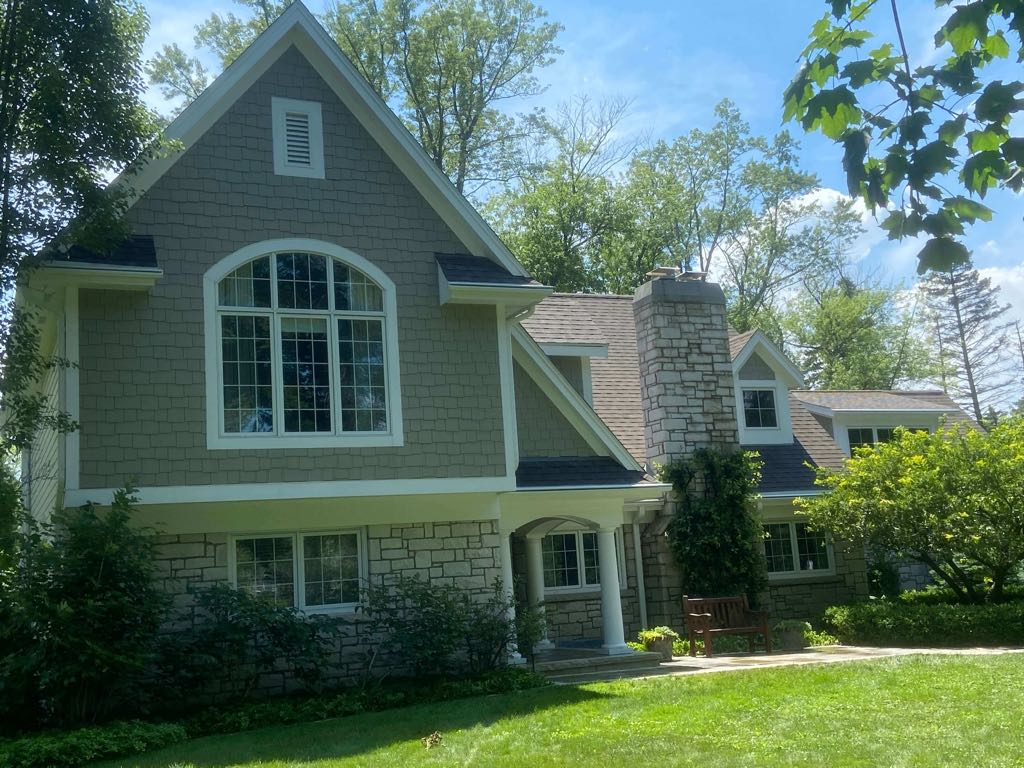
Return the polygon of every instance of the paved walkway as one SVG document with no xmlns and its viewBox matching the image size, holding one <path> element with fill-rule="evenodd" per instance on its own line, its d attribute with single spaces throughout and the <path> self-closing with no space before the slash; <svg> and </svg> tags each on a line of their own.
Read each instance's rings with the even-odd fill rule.
<svg viewBox="0 0 1024 768">
<path fill-rule="evenodd" d="M 884 648 L 845 646 L 822 646 L 795 652 L 776 652 L 769 655 L 762 653 L 737 653 L 716 655 L 711 658 L 699 657 L 675 657 L 669 662 L 662 662 L 657 669 L 629 670 L 595 670 L 588 672 L 581 671 L 570 679 L 558 682 L 574 684 L 628 678 L 638 678 L 669 675 L 697 674 L 812 664 L 850 662 L 919 654 L 940 655 L 991 655 L 1011 653 L 1024 653 L 1024 648 L 966 648 L 952 649 L 930 648 Z"/>
</svg>

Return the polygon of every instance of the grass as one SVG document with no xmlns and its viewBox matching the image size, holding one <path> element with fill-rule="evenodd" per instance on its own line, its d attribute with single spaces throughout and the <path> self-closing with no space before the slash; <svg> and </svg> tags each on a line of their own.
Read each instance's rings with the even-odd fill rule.
<svg viewBox="0 0 1024 768">
<path fill-rule="evenodd" d="M 200 739 L 105 766 L 245 767 L 250 768 L 453 765 L 542 768 L 546 766 L 787 766 L 1024 766 L 1024 654 L 985 657 L 911 656 L 878 661 L 771 669 L 548 688 L 370 714 L 316 723 Z M 428 750 L 419 740 L 434 731 L 442 732 L 442 745 Z"/>
</svg>

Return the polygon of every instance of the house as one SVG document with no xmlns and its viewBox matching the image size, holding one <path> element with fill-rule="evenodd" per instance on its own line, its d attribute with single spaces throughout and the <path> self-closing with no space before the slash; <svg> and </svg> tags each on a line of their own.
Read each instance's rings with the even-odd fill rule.
<svg viewBox="0 0 1024 768">
<path fill-rule="evenodd" d="M 414 575 L 484 592 L 497 578 L 547 606 L 550 642 L 593 642 L 609 654 L 629 653 L 625 638 L 643 626 L 680 623 L 680 591 L 662 532 L 672 504 L 652 468 L 703 446 L 756 447 L 766 459 L 763 493 L 772 607 L 778 615 L 810 615 L 824 604 L 867 594 L 863 559 L 846 558 L 791 517 L 790 499 L 814 489 L 805 461 L 834 467 L 850 441 L 884 440 L 884 430 L 912 415 L 953 412 L 942 397 L 879 393 L 857 412 L 858 396 L 802 391 L 800 372 L 761 334 L 729 335 L 722 291 L 712 284 L 671 274 L 644 284 L 633 297 L 566 296 L 536 282 L 432 163 L 303 6 L 295 2 L 167 130 L 180 145 L 116 182 L 132 187 L 131 238 L 108 254 L 74 248 L 36 271 L 18 299 L 37 310 L 45 349 L 77 363 L 52 372 L 43 391 L 80 424 L 71 435 L 41 434 L 24 458 L 27 503 L 35 515 L 92 502 L 102 505 L 129 479 L 139 488 L 138 523 L 159 529 L 159 577 L 184 610 L 198 587 L 227 582 L 307 612 L 335 612 L 351 617 L 344 647 L 353 675 L 361 670 L 364 624 L 357 611 L 361 586 Z"/>
</svg>

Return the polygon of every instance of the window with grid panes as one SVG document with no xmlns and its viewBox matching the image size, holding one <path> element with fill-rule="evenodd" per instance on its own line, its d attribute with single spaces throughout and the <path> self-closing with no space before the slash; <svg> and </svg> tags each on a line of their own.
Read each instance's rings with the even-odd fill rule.
<svg viewBox="0 0 1024 768">
<path fill-rule="evenodd" d="M 221 432 L 227 435 L 331 435 L 384 433 L 389 430 L 386 335 L 396 331 L 387 327 L 382 288 L 362 272 L 336 258 L 317 253 L 281 252 L 257 257 L 232 271 L 217 283 L 217 310 L 220 348 Z"/>
</svg>

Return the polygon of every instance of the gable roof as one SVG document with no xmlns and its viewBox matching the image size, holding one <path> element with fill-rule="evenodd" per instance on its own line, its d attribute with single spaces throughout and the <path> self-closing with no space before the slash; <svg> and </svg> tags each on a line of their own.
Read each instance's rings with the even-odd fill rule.
<svg viewBox="0 0 1024 768">
<path fill-rule="evenodd" d="M 646 446 L 636 333 L 631 296 L 576 294 L 553 294 L 538 304 L 532 316 L 521 324 L 538 343 L 569 342 L 607 344 L 608 356 L 592 358 L 590 363 L 593 409 L 608 426 L 640 465 L 646 463 Z"/>
<path fill-rule="evenodd" d="M 760 352 L 762 358 L 767 357 L 769 361 L 774 361 L 773 369 L 777 368 L 782 374 L 782 378 L 787 379 L 790 387 L 803 386 L 804 382 L 802 373 L 783 351 L 760 330 L 755 329 L 729 339 L 730 354 L 734 365 L 734 370 L 739 370 L 756 351 Z"/>
<path fill-rule="evenodd" d="M 431 160 L 398 118 L 357 71 L 330 36 L 302 3 L 298 1 L 293 3 L 166 128 L 163 136 L 178 143 L 176 151 L 149 157 L 122 173 L 114 183 L 130 186 L 134 200 L 140 198 L 267 70 L 292 45 L 304 56 L 348 109 L 473 255 L 495 261 L 512 275 L 527 276 L 527 272 L 473 207 Z"/>
</svg>

